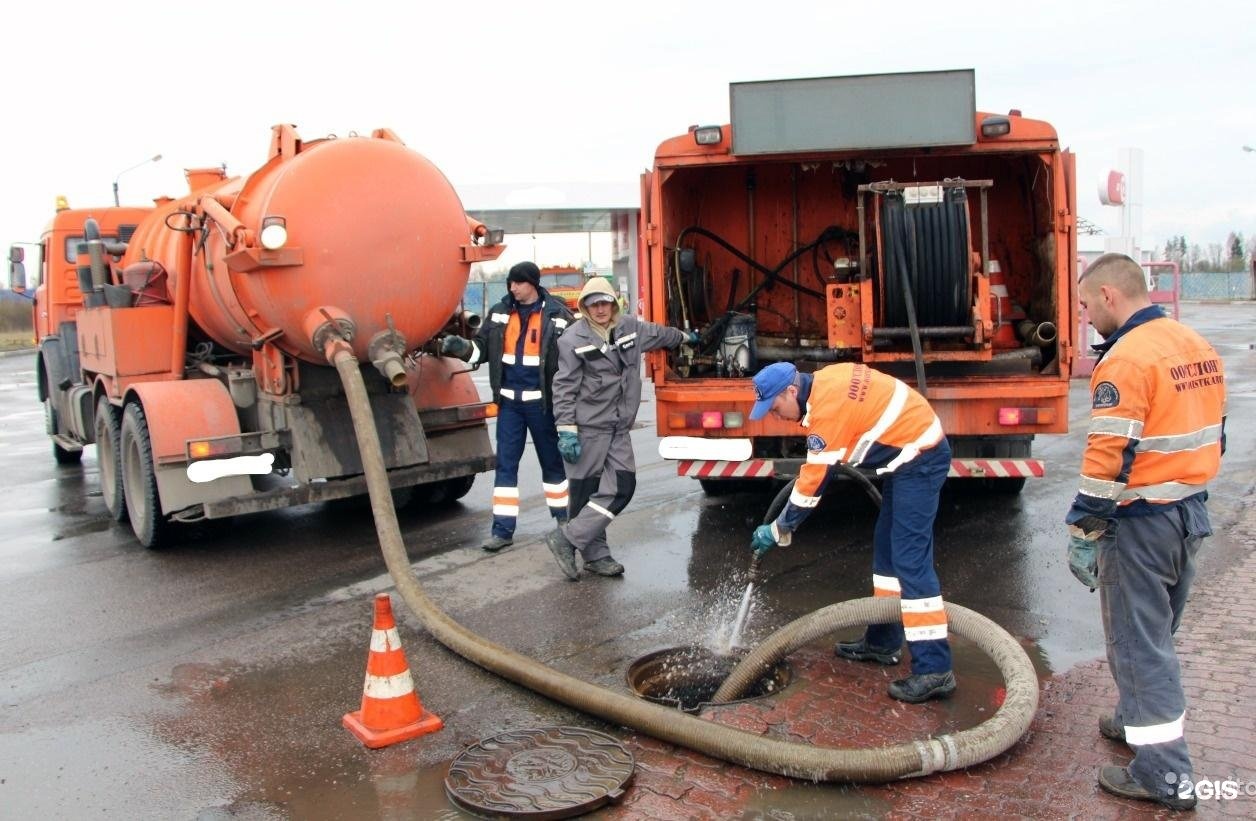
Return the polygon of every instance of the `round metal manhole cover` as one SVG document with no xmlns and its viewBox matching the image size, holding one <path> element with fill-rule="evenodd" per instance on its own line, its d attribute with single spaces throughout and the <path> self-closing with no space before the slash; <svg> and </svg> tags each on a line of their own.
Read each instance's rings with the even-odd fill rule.
<svg viewBox="0 0 1256 821">
<path fill-rule="evenodd" d="M 601 732 L 575 727 L 551 727 L 509 731 L 475 743 L 452 761 L 445 779 L 446 794 L 456 806 L 473 814 L 493 818 L 561 819 L 584 814 L 620 797 L 633 775 L 635 763 L 632 754 L 615 739 Z"/>
</svg>

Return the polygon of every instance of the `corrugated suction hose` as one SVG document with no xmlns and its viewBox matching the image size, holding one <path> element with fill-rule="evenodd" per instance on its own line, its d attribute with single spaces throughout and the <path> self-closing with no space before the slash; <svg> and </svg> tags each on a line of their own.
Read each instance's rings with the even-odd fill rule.
<svg viewBox="0 0 1256 821">
<path fill-rule="evenodd" d="M 399 529 L 378 436 L 357 361 L 347 344 L 333 339 L 324 347 L 329 361 L 336 367 L 345 389 L 364 468 L 382 554 L 400 595 L 434 638 L 454 652 L 489 671 L 564 704 L 604 720 L 733 763 L 771 773 L 817 781 L 885 781 L 964 766 L 991 758 L 1014 744 L 1027 727 L 1037 704 L 1036 678 L 1019 644 L 995 625 L 974 614 L 968 619 L 953 606 L 955 631 L 998 649 L 995 657 L 1007 681 L 1008 699 L 994 716 L 975 729 L 951 736 L 874 749 L 822 748 L 754 735 L 587 683 L 478 636 L 451 619 L 427 595 L 414 576 Z M 792 645 L 795 636 L 810 635 L 812 631 L 888 621 L 898 617 L 896 598 L 851 601 L 818 611 L 824 619 L 796 621 L 790 638 L 773 646 L 782 648 Z M 766 654 L 757 651 L 751 657 L 761 660 Z"/>
</svg>

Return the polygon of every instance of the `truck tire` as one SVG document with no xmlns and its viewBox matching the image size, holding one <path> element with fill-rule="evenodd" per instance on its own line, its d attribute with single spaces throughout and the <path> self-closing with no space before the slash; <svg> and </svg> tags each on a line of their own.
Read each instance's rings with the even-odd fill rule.
<svg viewBox="0 0 1256 821">
<path fill-rule="evenodd" d="M 162 514 L 153 461 L 149 430 L 143 408 L 137 403 L 127 404 L 122 420 L 120 444 L 123 485 L 127 512 L 135 535 L 142 545 L 152 550 L 162 547 L 170 526 Z"/>
<path fill-rule="evenodd" d="M 52 389 L 45 364 L 44 369 L 44 380 L 49 396 L 43 400 L 46 433 L 51 436 L 60 433 L 59 426 L 59 416 L 52 402 L 51 393 Z M 80 463 L 82 456 L 82 450 L 69 450 L 61 446 L 54 439 L 52 446 L 54 460 L 60 465 L 72 465 Z"/>
<path fill-rule="evenodd" d="M 458 500 L 465 496 L 470 490 L 475 480 L 475 474 L 413 486 L 413 494 L 410 506 L 431 506 L 448 504 Z"/>
<path fill-rule="evenodd" d="M 96 405 L 94 422 L 101 491 L 107 510 L 114 521 L 122 522 L 127 520 L 127 511 L 123 485 L 121 461 L 120 433 L 121 429 L 117 413 L 107 396 L 101 395 Z"/>
</svg>

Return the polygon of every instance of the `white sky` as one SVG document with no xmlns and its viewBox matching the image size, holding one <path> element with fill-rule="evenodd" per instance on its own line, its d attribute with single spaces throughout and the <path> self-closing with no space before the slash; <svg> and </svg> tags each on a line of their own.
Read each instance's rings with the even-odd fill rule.
<svg viewBox="0 0 1256 821">
<path fill-rule="evenodd" d="M 6 112 L 0 138 L 0 247 L 37 237 L 60 193 L 77 206 L 110 203 L 115 174 L 159 152 L 164 159 L 121 176 L 122 202 L 142 203 L 157 195 L 184 193 L 183 168 L 227 163 L 229 174 L 249 173 L 264 161 L 272 123 L 293 122 L 306 138 L 388 126 L 438 165 L 455 184 L 542 181 L 632 181 L 650 162 L 656 144 L 696 123 L 726 123 L 731 81 L 974 67 L 978 109 L 1003 113 L 1012 107 L 1052 123 L 1078 157 L 1080 215 L 1116 234 L 1116 212 L 1097 203 L 1096 181 L 1127 146 L 1144 152 L 1144 248 L 1161 247 L 1168 236 L 1183 233 L 1191 243 L 1222 242 L 1231 229 L 1256 236 L 1256 154 L 1240 151 L 1243 144 L 1256 147 L 1256 7 L 1249 2 L 1125 2 L 1054 0 L 1048 3 L 835 0 L 566 2 L 399 3 L 149 2 L 8 3 L 0 15 L 0 75 Z"/>
</svg>

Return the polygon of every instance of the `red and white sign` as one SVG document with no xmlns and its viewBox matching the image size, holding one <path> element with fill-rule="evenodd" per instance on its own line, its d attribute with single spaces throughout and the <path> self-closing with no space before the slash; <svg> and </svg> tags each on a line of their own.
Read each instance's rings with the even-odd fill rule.
<svg viewBox="0 0 1256 821">
<path fill-rule="evenodd" d="M 1126 197 L 1126 178 L 1124 173 L 1114 170 L 1110 170 L 1100 179 L 1099 188 L 1099 198 L 1101 203 L 1105 205 L 1124 205 Z"/>
<path fill-rule="evenodd" d="M 1040 478 L 1045 475 L 1045 463 L 1036 459 L 953 459 L 947 476 L 961 478 L 1013 478 L 1017 477 Z M 774 464 L 772 460 L 752 460 L 741 461 L 697 460 L 682 460 L 678 462 L 677 475 L 698 478 L 768 478 L 774 476 Z"/>
</svg>

